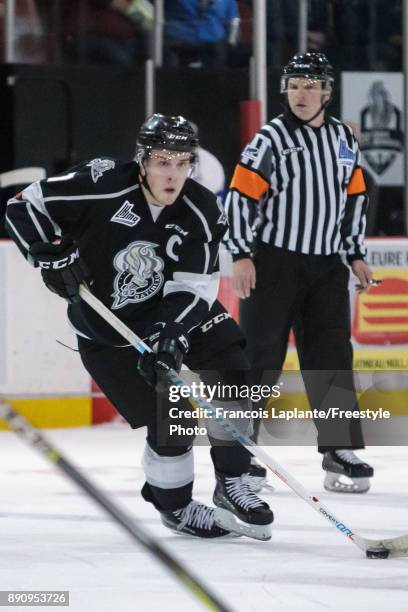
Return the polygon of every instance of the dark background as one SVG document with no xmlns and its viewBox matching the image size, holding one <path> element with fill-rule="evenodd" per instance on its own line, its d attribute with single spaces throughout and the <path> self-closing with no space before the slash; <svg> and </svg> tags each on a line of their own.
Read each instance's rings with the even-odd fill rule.
<svg viewBox="0 0 408 612">
<path fill-rule="evenodd" d="M 0 117 L 0 173 L 25 166 L 40 166 L 45 168 L 48 175 L 56 174 L 82 161 L 96 157 L 133 158 L 137 131 L 145 117 L 145 74 L 143 69 L 125 66 L 64 65 L 56 66 L 2 65 L 0 69 L 0 98 L 2 102 Z M 249 99 L 249 76 L 246 68 L 211 71 L 186 69 L 175 71 L 160 69 L 156 71 L 156 111 L 165 114 L 182 114 L 197 124 L 200 130 L 201 145 L 216 155 L 223 165 L 228 183 L 240 153 L 240 102 Z M 369 224 L 369 235 L 403 235 L 403 189 L 398 187 L 377 189 L 372 194 L 371 215 L 376 214 Z M 279 92 L 280 71 L 271 71 L 268 76 L 268 118 L 272 117 L 282 111 L 282 101 Z M 4 237 L 3 219 L 7 198 L 14 194 L 3 190 L 1 194 L 0 235 Z M 339 117 L 340 92 L 338 87 L 329 111 Z"/>
</svg>

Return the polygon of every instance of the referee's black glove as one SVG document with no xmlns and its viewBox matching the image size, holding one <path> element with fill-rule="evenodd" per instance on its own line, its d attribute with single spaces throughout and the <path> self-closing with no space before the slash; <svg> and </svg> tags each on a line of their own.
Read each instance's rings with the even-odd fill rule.
<svg viewBox="0 0 408 612">
<path fill-rule="evenodd" d="M 182 324 L 170 322 L 166 324 L 161 323 L 157 323 L 147 330 L 147 344 L 155 351 L 150 353 L 145 352 L 140 356 L 138 364 L 138 369 L 140 373 L 145 379 L 148 384 L 154 387 L 159 383 L 166 378 L 166 373 L 170 369 L 180 372 L 184 356 L 189 351 L 189 340 Z"/>
<path fill-rule="evenodd" d="M 67 300 L 70 303 L 80 302 L 79 289 L 80 284 L 84 281 L 90 283 L 90 274 L 86 266 L 80 256 L 78 248 L 71 239 L 65 238 L 58 244 L 38 242 L 30 246 L 29 253 L 37 266 L 41 268 L 41 272 L 43 280 L 48 289 Z"/>
</svg>

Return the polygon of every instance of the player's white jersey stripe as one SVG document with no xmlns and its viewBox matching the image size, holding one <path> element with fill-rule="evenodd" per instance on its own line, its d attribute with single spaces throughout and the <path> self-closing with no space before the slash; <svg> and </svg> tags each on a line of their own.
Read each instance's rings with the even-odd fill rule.
<svg viewBox="0 0 408 612">
<path fill-rule="evenodd" d="M 163 291 L 163 297 L 171 293 L 188 291 L 206 301 L 211 308 L 217 296 L 219 287 L 219 279 L 220 277 L 218 272 L 211 274 L 199 274 L 180 272 L 175 272 L 173 276 L 174 280 L 166 282 Z"/>
<path fill-rule="evenodd" d="M 208 242 L 212 241 L 212 236 L 208 223 L 203 214 L 193 202 L 186 196 L 184 196 L 183 199 L 189 207 L 193 210 L 200 220 L 204 228 L 205 233 L 207 237 Z"/>
<path fill-rule="evenodd" d="M 34 213 L 32 209 L 31 203 L 27 203 L 27 210 L 31 220 L 33 224 L 36 228 L 39 234 L 42 241 L 44 242 L 48 242 L 47 238 L 43 230 Z"/>
</svg>

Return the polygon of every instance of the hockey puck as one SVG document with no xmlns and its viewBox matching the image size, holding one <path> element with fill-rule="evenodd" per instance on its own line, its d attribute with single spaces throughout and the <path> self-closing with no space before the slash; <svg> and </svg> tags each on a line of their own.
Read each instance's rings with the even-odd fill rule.
<svg viewBox="0 0 408 612">
<path fill-rule="evenodd" d="M 389 554 L 389 550 L 385 549 L 380 549 L 382 550 L 367 550 L 366 553 L 366 557 L 372 559 L 376 558 L 380 559 L 384 559 L 388 558 Z"/>
</svg>

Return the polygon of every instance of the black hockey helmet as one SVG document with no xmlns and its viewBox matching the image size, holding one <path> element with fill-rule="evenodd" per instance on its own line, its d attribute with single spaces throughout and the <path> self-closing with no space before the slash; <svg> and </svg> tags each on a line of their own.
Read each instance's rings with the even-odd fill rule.
<svg viewBox="0 0 408 612">
<path fill-rule="evenodd" d="M 137 138 L 136 157 L 139 162 L 150 154 L 152 149 L 163 149 L 180 152 L 188 152 L 192 153 L 192 161 L 195 161 L 195 152 L 199 143 L 197 131 L 189 121 L 181 116 L 167 116 L 156 113 L 149 117 L 141 126 Z"/>
<path fill-rule="evenodd" d="M 289 79 L 295 77 L 304 78 L 308 78 L 322 81 L 322 88 L 324 92 L 331 92 L 334 80 L 334 71 L 325 54 L 318 52 L 308 52 L 300 54 L 296 54 L 283 68 L 281 80 L 281 93 L 286 93 L 288 88 L 288 83 Z"/>
</svg>

